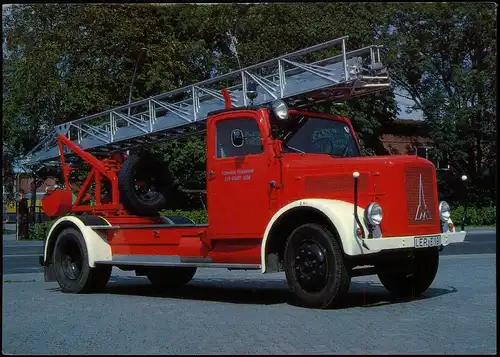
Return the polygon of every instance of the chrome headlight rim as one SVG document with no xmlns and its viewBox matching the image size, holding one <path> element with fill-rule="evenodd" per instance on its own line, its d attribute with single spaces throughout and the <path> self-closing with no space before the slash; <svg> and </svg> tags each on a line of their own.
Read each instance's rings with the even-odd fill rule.
<svg viewBox="0 0 500 357">
<path fill-rule="evenodd" d="M 444 223 L 448 222 L 448 221 L 451 217 L 451 209 L 449 205 L 446 201 L 441 201 L 439 204 L 438 209 L 440 220 Z"/>
<path fill-rule="evenodd" d="M 383 210 L 379 203 L 375 202 L 371 202 L 367 207 L 365 211 L 365 217 L 369 224 L 373 226 L 377 226 L 380 225 L 382 220 L 383 220 Z"/>
</svg>

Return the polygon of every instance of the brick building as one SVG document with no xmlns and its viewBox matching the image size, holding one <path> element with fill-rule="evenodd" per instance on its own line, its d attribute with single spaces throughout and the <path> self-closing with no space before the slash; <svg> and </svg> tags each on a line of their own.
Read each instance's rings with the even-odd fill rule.
<svg viewBox="0 0 500 357">
<path fill-rule="evenodd" d="M 26 193 L 30 193 L 31 191 L 31 184 L 32 180 L 28 175 L 24 174 L 20 174 L 17 178 L 17 182 L 16 186 L 18 190 L 22 188 Z M 52 179 L 47 179 L 47 180 L 38 187 L 37 186 L 36 192 L 46 192 L 46 188 L 54 185 L 56 180 Z"/>
<path fill-rule="evenodd" d="M 413 155 L 417 154 L 417 148 L 429 147 L 431 146 L 431 142 L 429 138 L 428 132 L 423 122 L 414 120 L 396 120 L 388 124 L 386 124 L 383 129 L 384 134 L 380 138 L 383 146 L 386 151 L 385 155 L 391 155 L 404 154 Z"/>
<path fill-rule="evenodd" d="M 414 155 L 425 158 L 433 162 L 437 170 L 449 170 L 448 163 L 442 160 L 435 160 L 433 157 L 433 146 L 432 141 L 429 136 L 429 129 L 423 120 L 395 120 L 389 124 L 385 125 L 383 130 L 384 132 L 380 139 L 385 152 L 380 154 L 389 155 L 397 155 L 399 154 Z"/>
</svg>

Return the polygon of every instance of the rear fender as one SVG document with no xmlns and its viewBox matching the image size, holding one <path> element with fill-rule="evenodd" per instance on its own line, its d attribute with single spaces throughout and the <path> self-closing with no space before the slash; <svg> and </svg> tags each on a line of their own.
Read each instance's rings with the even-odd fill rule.
<svg viewBox="0 0 500 357">
<path fill-rule="evenodd" d="M 88 257 L 88 262 L 90 267 L 95 267 L 95 261 L 104 261 L 112 259 L 112 253 L 110 245 L 108 244 L 105 231 L 96 231 L 86 226 L 86 222 L 88 224 L 96 225 L 96 221 L 99 222 L 98 225 L 111 225 L 104 218 L 93 216 L 64 216 L 57 220 L 52 226 L 48 234 L 44 249 L 44 265 L 51 261 L 53 249 L 55 245 L 55 242 L 60 232 L 66 228 L 71 227 L 80 231 L 85 241 Z"/>
<path fill-rule="evenodd" d="M 354 213 L 354 205 L 344 201 L 325 199 L 301 199 L 288 204 L 275 213 L 268 224 L 264 234 L 261 251 L 261 263 L 262 265 L 261 272 L 266 274 L 266 262 L 267 250 L 269 243 L 273 238 L 270 234 L 275 223 L 287 212 L 298 207 L 305 207 L 312 208 L 323 214 L 333 225 L 336 228 L 340 241 L 343 250 L 346 255 L 352 256 L 371 253 L 363 244 L 362 240 L 356 236 L 356 230 L 358 226 L 355 220 Z M 369 233 L 363 219 L 365 210 L 358 206 L 357 211 L 366 236 Z"/>
</svg>

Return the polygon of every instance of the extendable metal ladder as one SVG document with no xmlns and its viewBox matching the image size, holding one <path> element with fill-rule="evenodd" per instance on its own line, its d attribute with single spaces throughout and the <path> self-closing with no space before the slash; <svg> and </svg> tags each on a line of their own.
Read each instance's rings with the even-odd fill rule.
<svg viewBox="0 0 500 357">
<path fill-rule="evenodd" d="M 234 107 L 246 107 L 249 103 L 246 94 L 248 81 L 254 81 L 257 86 L 258 97 L 253 102 L 254 106 L 264 105 L 278 99 L 284 100 L 290 107 L 299 108 L 327 101 L 341 101 L 388 89 L 390 84 L 388 76 L 380 60 L 380 46 L 373 45 L 349 52 L 346 51 L 346 36 L 291 53 L 239 70 L 204 81 L 132 103 L 55 126 L 39 144 L 31 150 L 24 161 L 26 166 L 34 168 L 41 165 L 52 165 L 59 156 L 57 141 L 58 134 L 63 134 L 83 149 L 92 153 L 128 150 L 139 145 L 180 138 L 205 131 L 207 115 L 213 111 L 224 109 L 224 102 L 221 90 L 227 86 Z M 303 59 L 316 56 L 314 60 Z M 337 54 L 331 55 L 335 49 Z"/>
</svg>

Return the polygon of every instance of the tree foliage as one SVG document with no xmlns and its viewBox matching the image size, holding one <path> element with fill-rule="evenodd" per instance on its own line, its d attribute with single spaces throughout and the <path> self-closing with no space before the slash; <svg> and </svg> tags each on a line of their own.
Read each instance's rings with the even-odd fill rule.
<svg viewBox="0 0 500 357">
<path fill-rule="evenodd" d="M 430 135 L 435 147 L 434 154 L 437 159 L 448 158 L 452 171 L 447 175 L 441 175 L 443 189 L 448 190 L 453 198 L 457 199 L 461 192 L 459 178 L 463 173 L 468 175 L 476 200 L 495 200 L 496 151 L 496 9 L 494 4 L 476 3 L 465 4 L 448 3 L 422 5 L 406 4 L 394 9 L 392 19 L 380 28 L 382 42 L 390 48 L 391 76 L 396 83 L 408 91 L 415 102 L 417 108 L 423 111 L 426 121 L 430 127 Z"/>
<path fill-rule="evenodd" d="M 13 5 L 3 25 L 3 35 L 7 42 L 8 59 L 4 66 L 3 128 L 5 140 L 3 157 L 10 163 L 25 154 L 51 126 L 127 103 L 132 76 L 137 63 L 137 72 L 133 90 L 133 100 L 148 97 L 209 78 L 214 67 L 221 74 L 334 38 L 349 35 L 348 48 L 355 49 L 378 42 L 387 46 L 394 81 L 409 92 L 430 125 L 437 155 L 450 157 L 456 173 L 466 172 L 473 180 L 474 185 L 487 177 L 492 178 L 496 170 L 494 118 L 496 114 L 495 89 L 496 24 L 494 8 L 481 4 L 415 4 L 401 5 L 366 3 L 356 5 L 332 3 L 299 4 L 234 4 L 205 6 L 193 5 L 154 5 L 34 4 Z M 396 108 L 393 92 L 389 91 L 363 99 L 356 99 L 337 105 L 323 105 L 320 109 L 349 115 L 367 153 L 382 153 L 379 139 L 385 123 L 394 119 Z M 159 144 L 149 149 L 161 153 L 178 183 L 194 182 L 200 185 L 204 177 L 204 138 L 191 138 L 186 141 Z M 228 32 L 237 37 L 238 58 L 234 54 Z M 180 202 L 192 202 L 188 197 L 179 197 Z"/>
</svg>

